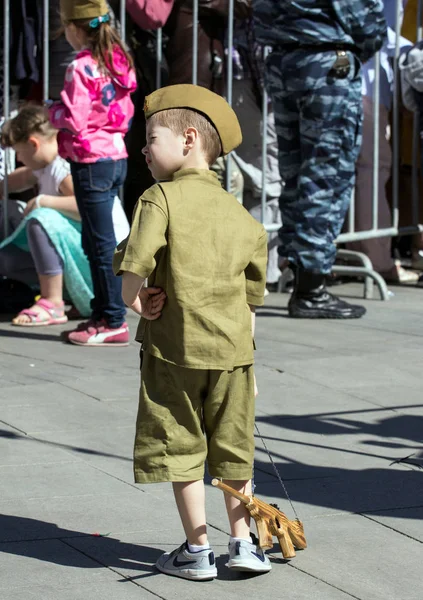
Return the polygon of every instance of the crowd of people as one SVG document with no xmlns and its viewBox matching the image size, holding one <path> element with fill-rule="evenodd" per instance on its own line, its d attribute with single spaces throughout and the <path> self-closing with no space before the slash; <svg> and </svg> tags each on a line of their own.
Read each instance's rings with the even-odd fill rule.
<svg viewBox="0 0 423 600">
<path fill-rule="evenodd" d="M 80 19 L 71 9 L 73 2 L 50 0 L 50 106 L 42 107 L 40 99 L 42 3 L 21 2 L 22 15 L 15 6 L 11 23 L 16 49 L 16 73 L 12 74 L 11 99 L 18 114 L 2 126 L 0 176 L 4 177 L 4 148 L 12 149 L 18 166 L 8 177 L 7 238 L 3 240 L 4 218 L 0 212 L 0 273 L 3 292 L 19 282 L 40 295 L 30 307 L 27 294 L 16 298 L 17 316 L 12 320 L 15 326 L 61 325 L 70 317 L 90 318 L 67 338 L 81 344 L 97 331 L 105 345 L 109 328 L 116 344 L 128 344 L 129 337 L 119 283 L 110 271 L 114 246 L 126 237 L 138 197 L 155 182 L 142 155 L 145 137 L 144 98 L 156 89 L 156 28 L 163 27 L 163 57 L 160 76 L 162 86 L 189 83 L 192 79 L 193 2 L 186 0 L 127 3 L 127 44 L 119 38 L 119 2 L 104 3 L 104 20 L 97 21 L 98 1 L 81 3 L 97 17 Z M 234 6 L 234 45 L 230 53 L 225 46 L 229 4 L 224 0 L 199 0 L 197 84 L 225 96 L 227 60 L 233 61 L 232 104 L 243 130 L 243 143 L 232 153 L 228 178 L 225 160 L 219 156 L 212 167 L 222 184 L 230 180 L 230 190 L 256 219 L 281 226 L 279 232 L 268 233 L 267 289 L 276 290 L 283 270 L 293 272 L 293 291 L 289 304 L 289 315 L 301 318 L 358 318 L 365 309 L 342 301 L 327 290 L 326 281 L 336 257 L 335 237 L 341 232 L 354 188 L 356 230 L 368 230 L 372 225 L 374 54 L 380 49 L 382 74 L 380 106 L 378 227 L 389 227 L 391 217 L 388 182 L 391 176 L 390 119 L 393 90 L 393 55 L 403 16 L 396 22 L 397 0 L 357 2 L 354 18 L 336 2 L 321 1 L 313 8 L 301 2 L 291 10 L 286 2 L 236 0 Z M 368 254 L 376 270 L 389 282 L 416 283 L 423 265 L 423 242 L 416 235 L 411 249 L 413 270 L 404 269 L 393 253 L 389 236 L 349 243 L 347 248 Z M 404 106 L 413 112 L 420 109 L 418 67 L 422 52 L 409 28 L 400 39 Z M 264 215 L 262 211 L 262 135 L 267 137 Z M 405 28 L 416 8 L 416 0 L 403 0 Z M 262 118 L 263 93 L 266 87 L 270 99 L 265 122 Z M 29 43 L 18 43 L 31 38 L 38 49 L 38 63 Z M 327 20 L 324 6 L 335 5 Z"/>
</svg>

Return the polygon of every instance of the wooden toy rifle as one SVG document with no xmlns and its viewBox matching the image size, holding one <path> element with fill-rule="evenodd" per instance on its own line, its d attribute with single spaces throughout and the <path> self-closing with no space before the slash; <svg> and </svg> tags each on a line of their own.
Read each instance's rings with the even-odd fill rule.
<svg viewBox="0 0 423 600">
<path fill-rule="evenodd" d="M 284 559 L 294 558 L 296 554 L 294 548 L 303 549 L 307 548 L 303 525 L 299 519 L 289 520 L 284 513 L 280 511 L 276 505 L 270 505 L 252 495 L 247 496 L 235 490 L 217 479 L 212 479 L 212 485 L 219 488 L 224 492 L 236 498 L 246 505 L 246 507 L 256 523 L 260 548 L 267 549 L 273 547 L 273 536 L 277 536 Z"/>
</svg>

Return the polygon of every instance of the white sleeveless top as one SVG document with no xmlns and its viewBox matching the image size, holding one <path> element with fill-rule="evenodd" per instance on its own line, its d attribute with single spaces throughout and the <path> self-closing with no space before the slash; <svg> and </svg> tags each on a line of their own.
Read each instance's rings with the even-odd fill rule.
<svg viewBox="0 0 423 600">
<path fill-rule="evenodd" d="M 38 182 L 39 190 L 39 194 L 55 196 L 60 196 L 60 186 L 63 181 L 70 173 L 70 166 L 68 162 L 58 155 L 52 162 L 42 169 L 32 171 Z M 129 235 L 130 227 L 120 199 L 117 195 L 113 204 L 112 216 L 116 242 L 118 244 Z"/>
</svg>

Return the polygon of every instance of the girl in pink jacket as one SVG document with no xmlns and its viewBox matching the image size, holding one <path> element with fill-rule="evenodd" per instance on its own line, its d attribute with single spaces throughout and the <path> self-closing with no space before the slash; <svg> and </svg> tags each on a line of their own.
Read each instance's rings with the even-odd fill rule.
<svg viewBox="0 0 423 600">
<path fill-rule="evenodd" d="M 59 131 L 59 154 L 70 162 L 76 198 L 82 222 L 82 244 L 90 264 L 94 293 L 91 319 L 68 334 L 68 341 L 74 344 L 88 346 L 124 346 L 129 344 L 129 333 L 125 318 L 126 310 L 122 300 L 120 278 L 115 277 L 112 270 L 112 259 L 116 243 L 113 226 L 112 213 L 115 196 L 125 180 L 127 153 L 123 137 L 129 129 L 134 110 L 130 95 L 136 88 L 136 79 L 131 59 L 117 33 L 109 24 L 108 6 L 104 0 L 61 0 L 61 13 L 67 40 L 79 53 L 67 69 L 61 101 L 50 106 L 50 120 Z"/>
</svg>

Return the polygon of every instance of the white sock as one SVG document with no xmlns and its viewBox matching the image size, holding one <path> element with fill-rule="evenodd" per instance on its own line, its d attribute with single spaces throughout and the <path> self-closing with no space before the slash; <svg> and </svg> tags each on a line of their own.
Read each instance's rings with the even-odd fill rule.
<svg viewBox="0 0 423 600">
<path fill-rule="evenodd" d="M 243 538 L 235 537 L 230 536 L 230 542 L 245 541 L 250 542 L 248 543 L 253 543 L 253 541 L 251 537 L 247 538 Z"/>
<path fill-rule="evenodd" d="M 188 548 L 189 552 L 194 553 L 210 549 L 210 546 L 208 540 L 207 543 L 203 545 L 196 545 L 188 543 Z"/>
</svg>

